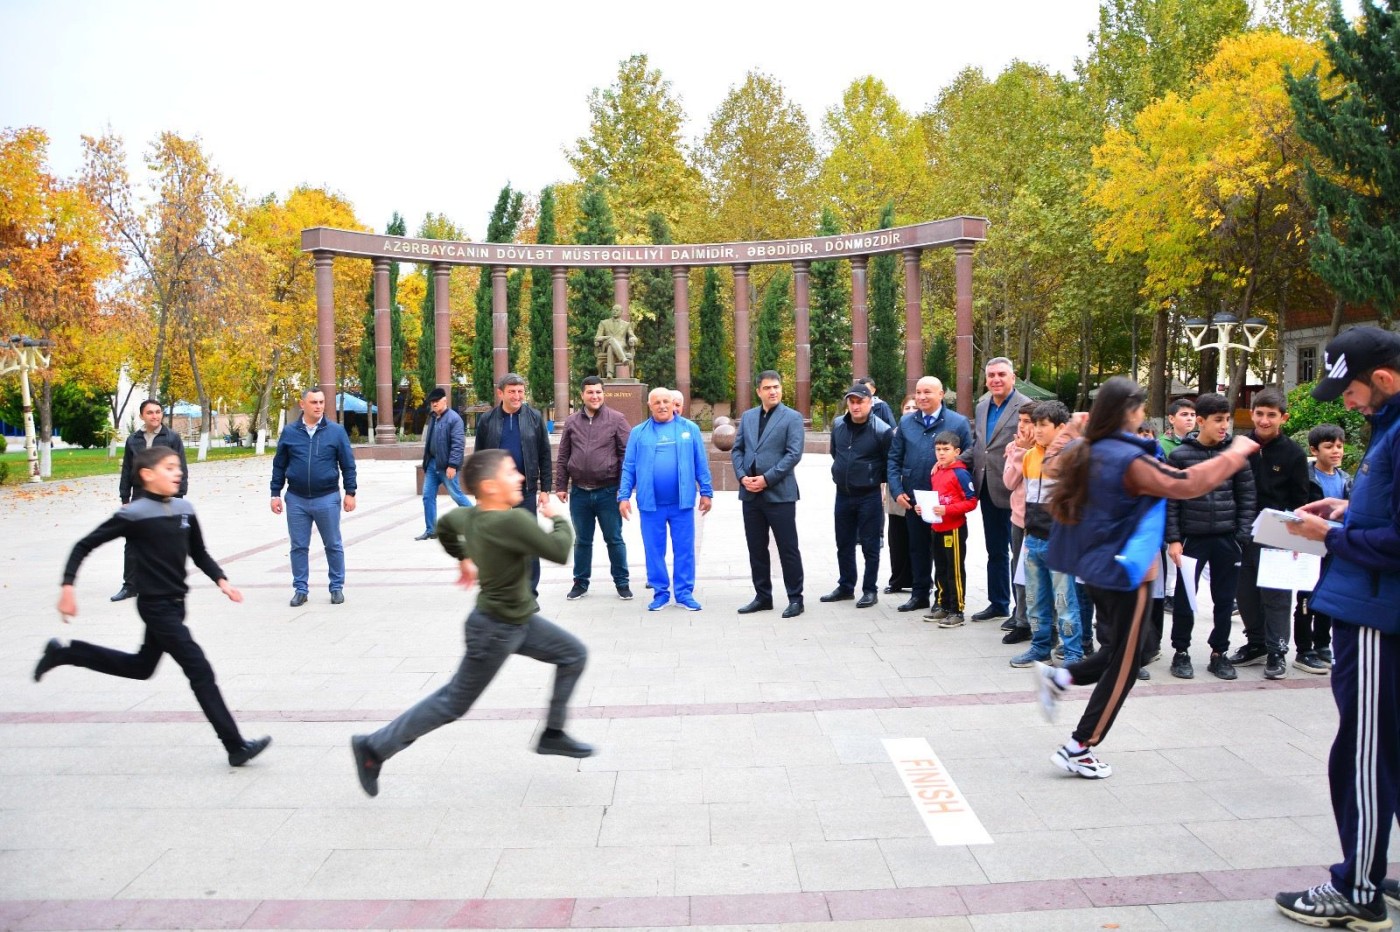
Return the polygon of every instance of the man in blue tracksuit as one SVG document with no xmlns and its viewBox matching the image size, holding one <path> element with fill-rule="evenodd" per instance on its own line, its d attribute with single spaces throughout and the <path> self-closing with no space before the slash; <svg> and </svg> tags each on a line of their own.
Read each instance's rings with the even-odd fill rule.
<svg viewBox="0 0 1400 932">
<path fill-rule="evenodd" d="M 1328 760 L 1331 795 L 1344 860 L 1332 866 L 1330 881 L 1305 891 L 1280 893 L 1275 902 L 1287 916 L 1312 925 L 1372 929 L 1390 928 L 1385 900 L 1400 906 L 1396 880 L 1386 880 L 1389 834 L 1400 808 L 1400 333 L 1362 326 L 1339 335 L 1325 349 L 1323 379 L 1312 389 L 1314 398 L 1327 402 L 1341 397 L 1347 408 L 1361 411 L 1372 422 L 1371 444 L 1357 473 L 1350 501 L 1327 497 L 1297 510 L 1301 522 L 1289 526 L 1291 532 L 1326 544 L 1328 555 L 1311 604 L 1333 619 L 1334 660 L 1332 686 L 1340 723 Z M 1343 521 L 1333 527 L 1326 519 Z"/>
<path fill-rule="evenodd" d="M 303 416 L 282 429 L 274 457 L 271 484 L 271 509 L 274 514 L 284 513 L 282 490 L 287 487 L 285 511 L 289 530 L 294 589 L 290 605 L 297 608 L 308 600 L 309 550 L 311 528 L 314 523 L 324 545 L 328 567 L 331 603 L 344 603 L 344 554 L 339 525 L 342 478 L 344 488 L 343 507 L 346 514 L 355 510 L 357 482 L 355 460 L 346 431 L 338 424 L 324 417 L 325 397 L 319 387 L 305 391 L 300 402 Z"/>
<path fill-rule="evenodd" d="M 671 601 L 673 580 L 676 604 L 695 612 L 702 608 L 692 595 L 695 583 L 694 510 L 697 504 L 702 515 L 710 510 L 713 494 L 709 467 L 698 425 L 676 414 L 670 389 L 658 387 L 649 392 L 648 404 L 652 417 L 631 430 L 627 444 L 617 495 L 621 517 L 630 520 L 634 490 L 640 515 L 648 581 L 654 595 L 648 611 L 659 611 Z M 668 572 L 665 560 L 668 528 L 672 546 L 674 578 Z"/>
</svg>

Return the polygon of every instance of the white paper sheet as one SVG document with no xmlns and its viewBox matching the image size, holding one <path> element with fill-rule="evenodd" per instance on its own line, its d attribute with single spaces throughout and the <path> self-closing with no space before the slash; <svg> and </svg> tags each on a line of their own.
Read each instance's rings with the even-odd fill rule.
<svg viewBox="0 0 1400 932">
<path fill-rule="evenodd" d="M 1013 574 L 1013 585 L 1025 586 L 1025 551 L 1023 546 L 1021 552 L 1018 556 Z"/>
<path fill-rule="evenodd" d="M 1258 571 L 1258 587 L 1294 591 L 1310 591 L 1314 588 L 1320 575 L 1321 557 L 1314 554 L 1271 548 L 1261 548 Z"/>
<path fill-rule="evenodd" d="M 938 505 L 939 501 L 938 493 L 931 490 L 914 490 L 915 503 L 920 507 L 922 519 L 929 524 L 934 523 L 936 519 L 933 513 L 933 506 Z"/>
<path fill-rule="evenodd" d="M 1327 553 L 1325 543 L 1290 534 L 1287 528 L 1289 524 L 1296 521 L 1296 516 L 1289 512 L 1266 508 L 1260 511 L 1253 525 L 1252 532 L 1254 542 L 1264 546 L 1295 552 L 1311 554 L 1321 557 Z"/>
<path fill-rule="evenodd" d="M 1178 568 L 1177 589 L 1184 587 L 1189 607 L 1194 614 L 1197 610 L 1197 559 L 1182 555 L 1180 564 Z"/>
</svg>

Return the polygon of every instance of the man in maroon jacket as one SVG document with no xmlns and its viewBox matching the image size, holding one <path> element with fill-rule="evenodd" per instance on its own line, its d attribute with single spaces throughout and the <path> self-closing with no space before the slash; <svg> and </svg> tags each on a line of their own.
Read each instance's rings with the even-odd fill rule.
<svg viewBox="0 0 1400 932">
<path fill-rule="evenodd" d="M 631 426 L 621 413 L 604 405 L 603 380 L 594 374 L 584 378 L 581 385 L 582 409 L 569 416 L 564 424 L 556 458 L 554 487 L 560 500 L 568 504 L 575 533 L 574 558 L 574 583 L 566 598 L 574 601 L 587 594 L 590 584 L 595 520 L 601 531 L 607 547 L 613 580 L 619 599 L 633 599 L 617 495 L 622 465 Z"/>
</svg>

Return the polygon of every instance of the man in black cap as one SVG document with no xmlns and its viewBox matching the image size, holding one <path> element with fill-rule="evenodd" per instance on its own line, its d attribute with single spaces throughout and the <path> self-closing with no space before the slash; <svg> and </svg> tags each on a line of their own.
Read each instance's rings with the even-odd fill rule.
<svg viewBox="0 0 1400 932">
<path fill-rule="evenodd" d="M 472 503 L 461 488 L 456 474 L 464 456 L 465 446 L 464 426 L 460 416 L 450 405 L 446 390 L 437 386 L 426 396 L 431 411 L 424 432 L 424 454 L 422 464 L 424 478 L 422 490 L 425 530 L 415 539 L 420 541 L 435 538 L 436 532 L 438 487 L 444 486 L 457 506 L 471 507 Z"/>
<path fill-rule="evenodd" d="M 1291 533 L 1326 544 L 1328 554 L 1311 605 L 1333 618 L 1334 662 L 1331 682 L 1340 720 L 1328 762 L 1331 796 L 1344 859 L 1331 867 L 1330 881 L 1305 891 L 1278 894 L 1275 901 L 1283 914 L 1310 925 L 1374 929 L 1390 928 L 1385 901 L 1400 907 L 1397 881 L 1386 879 L 1389 834 L 1400 806 L 1400 494 L 1400 334 L 1374 327 L 1357 327 L 1329 342 L 1324 355 L 1324 377 L 1312 390 L 1319 401 L 1342 399 L 1348 409 L 1360 411 L 1372 424 L 1371 442 L 1357 474 L 1351 500 L 1326 498 L 1297 509 L 1298 522 L 1288 525 Z"/>
<path fill-rule="evenodd" d="M 859 540 L 864 558 L 862 594 L 856 604 L 856 608 L 869 608 L 877 603 L 879 559 L 884 518 L 881 484 L 885 478 L 888 451 L 893 438 L 893 428 L 881 418 L 872 416 L 873 397 L 866 384 L 857 381 L 846 394 L 847 413 L 835 419 L 831 430 L 832 478 L 836 485 L 834 515 L 839 577 L 836 589 L 820 598 L 823 603 L 853 599 L 856 579 L 855 548 Z"/>
</svg>

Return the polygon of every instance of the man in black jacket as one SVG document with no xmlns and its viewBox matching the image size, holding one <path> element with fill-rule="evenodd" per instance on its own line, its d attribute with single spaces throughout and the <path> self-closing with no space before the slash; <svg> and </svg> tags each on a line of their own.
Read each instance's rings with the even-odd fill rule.
<svg viewBox="0 0 1400 932">
<path fill-rule="evenodd" d="M 1212 651 L 1207 670 L 1219 678 L 1232 681 L 1237 675 L 1227 655 L 1234 597 L 1243 547 L 1250 542 L 1257 504 L 1252 471 L 1242 469 L 1211 491 L 1193 500 L 1168 500 L 1165 538 L 1171 560 L 1180 568 L 1183 555 L 1198 560 L 1193 581 L 1179 577 L 1174 606 L 1171 640 L 1175 652 L 1170 673 L 1179 678 L 1193 678 L 1194 672 L 1188 652 L 1195 614 L 1188 600 L 1187 585 L 1194 591 L 1206 566 L 1210 568 L 1214 624 L 1208 640 Z M 1214 392 L 1197 398 L 1198 432 L 1185 440 L 1168 458 L 1168 464 L 1182 470 L 1223 454 L 1230 446 L 1232 413 L 1227 398 Z"/>
<path fill-rule="evenodd" d="M 1261 447 L 1250 459 L 1255 482 L 1259 509 L 1268 508 L 1290 512 L 1310 502 L 1307 454 L 1297 443 L 1282 434 L 1282 427 L 1288 418 L 1286 397 L 1276 389 L 1266 389 L 1255 396 L 1251 412 L 1254 428 L 1249 434 Z M 1282 679 L 1288 671 L 1285 662 L 1290 639 L 1291 591 L 1276 589 L 1260 589 L 1257 579 L 1261 546 L 1250 541 L 1245 548 L 1238 584 L 1237 599 L 1247 641 L 1230 659 L 1235 666 L 1266 663 L 1264 674 L 1267 679 Z"/>
<path fill-rule="evenodd" d="M 834 516 L 839 576 L 836 590 L 820 597 L 823 603 L 853 599 L 856 579 L 855 548 L 859 540 L 864 559 L 862 594 L 856 608 L 869 608 L 877 603 L 880 546 L 884 519 L 881 483 L 886 477 L 888 451 L 893 438 L 893 429 L 888 423 L 872 414 L 873 398 L 866 384 L 857 381 L 846 393 L 847 413 L 834 420 L 831 433 L 832 477 L 836 485 Z"/>
<path fill-rule="evenodd" d="M 519 506 L 536 513 L 538 506 L 546 501 L 553 487 L 551 446 L 546 424 L 542 416 L 525 402 L 526 380 L 517 373 L 508 373 L 499 380 L 496 390 L 497 405 L 478 419 L 473 452 L 489 449 L 502 449 L 510 453 L 524 479 L 523 498 Z M 532 591 L 538 596 L 540 565 L 537 557 L 532 563 Z"/>
<path fill-rule="evenodd" d="M 182 473 L 176 498 L 183 498 L 188 492 L 188 470 L 182 441 L 179 435 L 163 425 L 163 411 L 159 401 L 148 398 L 141 403 L 139 411 L 143 427 L 133 432 L 126 440 L 119 482 L 119 495 L 122 506 L 126 507 L 134 496 L 141 494 L 133 465 L 135 454 L 141 450 L 157 447 L 167 447 L 177 452 Z M 139 593 L 135 586 L 135 557 L 128 545 L 124 560 L 123 586 L 110 598 L 114 603 L 135 596 Z"/>
</svg>

